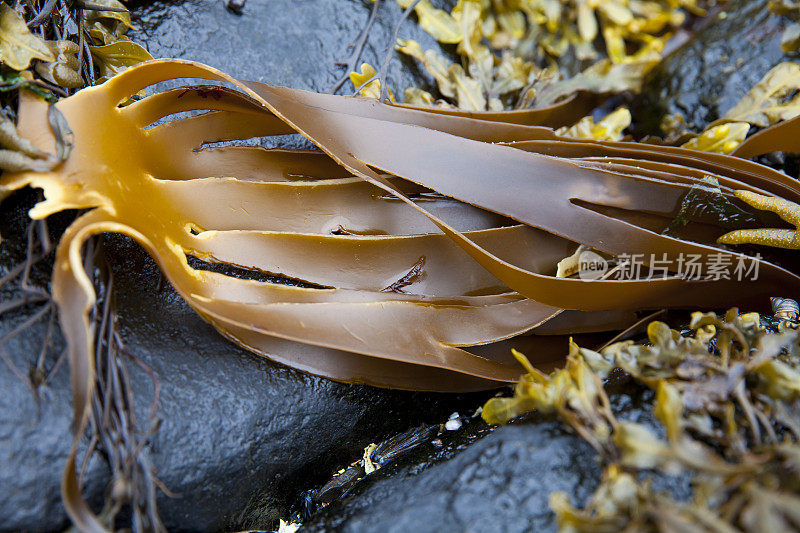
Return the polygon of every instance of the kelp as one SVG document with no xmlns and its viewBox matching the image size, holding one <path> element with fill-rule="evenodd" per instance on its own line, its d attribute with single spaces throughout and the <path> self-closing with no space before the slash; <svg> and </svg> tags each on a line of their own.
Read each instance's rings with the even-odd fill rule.
<svg viewBox="0 0 800 533">
<path fill-rule="evenodd" d="M 33 59 L 39 59 L 49 61 L 55 61 L 56 57 L 43 41 L 29 30 L 24 20 L 10 7 L 4 3 L 0 3 L 0 61 L 15 70 L 26 70 Z"/>
<path fill-rule="evenodd" d="M 63 2 L 54 0 L 44 3 L 38 11 L 38 2 L 20 2 L 13 8 L 0 3 L 0 62 L 15 71 L 24 71 L 31 67 L 56 88 L 76 88 L 106 79 L 109 75 L 152 57 L 143 47 L 130 41 L 124 34 L 133 27 L 128 9 L 117 0 L 103 0 L 96 2 Z M 34 34 L 33 29 L 40 30 Z"/>
<path fill-rule="evenodd" d="M 783 220 L 795 226 L 795 230 L 783 229 L 771 229 L 737 230 L 726 234 L 717 239 L 720 244 L 756 244 L 796 250 L 800 248 L 800 236 L 798 236 L 797 229 L 800 225 L 800 204 L 776 198 L 743 191 L 737 191 L 736 195 L 740 199 L 755 208 L 775 213 Z"/>
<path fill-rule="evenodd" d="M 774 67 L 731 109 L 715 124 L 723 122 L 746 122 L 764 128 L 800 115 L 800 64 L 793 62 L 783 62 Z"/>
<path fill-rule="evenodd" d="M 414 9 L 421 26 L 440 42 L 468 47 L 470 42 L 485 37 L 494 48 L 534 46 L 554 58 L 564 55 L 569 48 L 574 48 L 581 59 L 595 59 L 594 41 L 599 37 L 603 40 L 609 57 L 615 62 L 623 62 L 629 57 L 627 49 L 646 46 L 662 31 L 683 24 L 687 12 L 697 15 L 705 15 L 705 10 L 699 6 L 697 0 L 638 2 L 617 1 L 593 2 L 582 0 L 460 0 L 450 13 L 433 7 L 428 0 L 413 2 L 409 0 L 396 0 L 401 7 Z"/>
<path fill-rule="evenodd" d="M 578 138 L 617 141 L 623 139 L 623 131 L 630 126 L 632 117 L 629 110 L 624 107 L 620 107 L 607 115 L 595 123 L 593 116 L 586 116 L 572 126 L 558 129 L 557 134 L 563 136 Z"/>
<path fill-rule="evenodd" d="M 696 137 L 689 140 L 682 146 L 701 150 L 729 154 L 735 151 L 745 139 L 750 130 L 750 125 L 765 128 L 797 117 L 800 113 L 800 64 L 793 62 L 783 62 L 774 67 L 729 110 L 719 119 L 712 123 Z"/>
<path fill-rule="evenodd" d="M 546 375 L 532 367 L 521 353 L 517 355 L 529 372 L 519 381 L 513 397 L 490 399 L 481 414 L 489 423 L 503 423 L 533 409 L 554 414 L 596 449 L 605 470 L 599 485 L 583 510 L 574 507 L 565 493 L 552 493 L 550 502 L 561 532 L 637 530 L 642 531 L 790 531 L 800 527 L 799 471 L 800 467 L 800 428 L 797 424 L 797 410 L 800 404 L 800 366 L 797 324 L 785 321 L 767 330 L 756 313 L 740 314 L 734 308 L 721 317 L 713 313 L 693 313 L 687 331 L 678 331 L 657 320 L 648 324 L 646 342 L 621 341 L 595 351 L 570 342 L 566 368 Z M 661 426 L 659 434 L 640 422 L 621 420 L 614 415 L 602 381 L 616 369 L 655 392 L 654 416 Z M 653 490 L 651 473 L 655 470 L 667 475 L 685 472 L 694 474 L 692 499 L 682 502 Z"/>
<path fill-rule="evenodd" d="M 5 174 L 0 181 L 0 194 L 28 186 L 42 188 L 46 197 L 29 212 L 35 220 L 66 209 L 84 210 L 58 243 L 52 289 L 69 349 L 76 435 L 63 483 L 64 502 L 77 527 L 88 531 L 102 529 L 82 499 L 74 469 L 77 446 L 86 424 L 94 385 L 93 336 L 87 314 L 96 298 L 83 266 L 82 246 L 90 236 L 111 231 L 130 236 L 151 254 L 177 292 L 205 319 L 236 343 L 276 361 L 329 378 L 408 389 L 455 391 L 485 389 L 516 381 L 521 371 L 508 348 L 538 345 L 537 363 L 554 358 L 537 340 L 547 335 L 620 328 L 633 322 L 632 310 L 666 307 L 706 308 L 737 304 L 757 306 L 773 294 L 800 289 L 800 278 L 790 270 L 765 259 L 715 247 L 715 241 L 730 225 L 703 219 L 694 242 L 663 234 L 692 187 L 715 179 L 721 195 L 744 210 L 737 190 L 800 203 L 800 192 L 794 180 L 769 168 L 734 157 L 673 147 L 559 137 L 549 128 L 531 125 L 532 112 L 466 113 L 384 104 L 375 100 L 319 94 L 234 79 L 214 69 L 183 60 L 157 60 L 129 68 L 102 85 L 86 89 L 51 106 L 27 92 L 21 99 L 19 133 L 41 151 L 52 154 L 70 138 L 71 155 L 54 168 Z M 556 276 L 558 263 L 582 244 L 611 258 L 634 254 L 658 258 L 668 276 L 614 279 L 609 275 L 594 279 Z M 684 255 L 758 267 L 758 282 L 722 278 L 686 280 L 677 275 Z M 319 147 L 319 151 L 207 145 L 300 132 Z M 192 268 L 188 257 L 296 280 L 297 286 L 234 277 L 206 268 Z M 131 96 L 156 83 L 179 78 L 203 79 L 228 85 L 182 86 L 130 102 Z M 749 227 L 776 222 L 772 216 L 756 212 Z M 53 131 L 47 116 L 61 117 Z M 558 113 L 545 115 L 558 126 Z"/>
</svg>

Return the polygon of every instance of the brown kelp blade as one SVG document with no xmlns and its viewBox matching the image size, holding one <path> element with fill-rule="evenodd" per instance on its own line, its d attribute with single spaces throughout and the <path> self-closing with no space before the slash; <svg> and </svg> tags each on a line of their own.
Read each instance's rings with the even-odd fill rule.
<svg viewBox="0 0 800 533">
<path fill-rule="evenodd" d="M 146 185 L 156 189 L 175 215 L 170 244 L 180 245 L 180 254 L 160 244 L 151 248 L 158 256 L 176 259 L 167 269 L 189 271 L 183 253 L 333 287 L 330 291 L 353 290 L 373 293 L 363 301 L 387 301 L 386 289 L 409 274 L 421 260 L 429 262 L 422 283 L 411 281 L 416 297 L 405 296 L 402 304 L 433 306 L 421 296 L 463 296 L 456 304 L 482 309 L 466 295 L 509 288 L 546 305 L 577 309 L 638 308 L 662 302 L 685 306 L 709 294 L 718 298 L 729 292 L 726 283 L 690 283 L 676 279 L 619 281 L 556 279 L 551 276 L 555 260 L 574 241 L 613 254 L 650 251 L 672 260 L 678 253 L 725 254 L 730 262 L 742 256 L 660 235 L 586 207 L 590 205 L 673 215 L 687 185 L 699 180 L 699 172 L 684 166 L 690 151 L 650 172 L 633 173 L 623 160 L 578 165 L 579 157 L 554 159 L 484 142 L 569 144 L 545 128 L 500 121 L 495 117 L 438 115 L 420 110 L 396 108 L 363 99 L 332 97 L 250 83 L 246 94 L 220 88 L 179 88 L 153 96 L 119 110 L 126 127 L 143 140 L 132 167 L 152 177 Z M 243 305 L 288 304 L 292 297 L 254 283 L 244 289 L 242 280 L 216 283 L 225 288 L 208 297 L 209 275 L 192 271 L 187 283 L 176 273 L 174 283 L 184 283 L 187 299 L 220 327 L 228 319 L 231 328 L 251 327 L 265 334 L 347 350 L 392 358 L 378 347 L 368 348 L 350 332 L 350 342 L 335 342 L 316 333 L 286 333 L 287 328 L 267 329 L 256 324 L 241 324 L 228 313 L 217 319 L 209 308 L 226 291 L 258 295 L 238 301 Z M 176 75 L 233 81 L 216 72 L 184 62 L 154 62 L 119 77 L 103 88 L 107 104 L 113 106 L 144 86 Z M 214 169 L 215 149 L 196 150 L 202 143 L 284 133 L 301 130 L 329 154 L 236 147 L 220 151 L 224 163 Z M 154 207 L 128 199 L 113 206 L 114 218 L 145 236 L 145 243 L 160 241 L 143 221 Z M 413 200 L 397 182 L 372 168 L 379 168 L 444 195 L 425 202 Z M 316 267 L 330 253 L 358 259 L 358 267 L 372 275 L 355 275 L 353 265 L 335 270 Z M 538 317 L 479 339 L 445 344 L 480 344 L 511 336 L 542 321 Z M 168 114 L 197 109 L 213 110 L 204 115 L 176 120 L 142 132 L 142 128 Z M 445 275 L 449 265 L 466 262 L 452 242 L 476 259 L 459 280 Z M 171 157 L 161 148 L 166 135 L 175 136 L 184 129 L 176 148 L 187 150 L 183 157 Z M 764 263 L 764 277 L 796 279 L 780 268 Z M 335 178 L 339 163 L 368 182 Z M 438 225 L 452 241 L 441 247 L 448 253 L 432 255 L 444 237 L 430 233 Z M 405 205 L 377 195 L 372 183 L 403 201 Z M 312 300 L 301 305 L 329 304 L 316 288 Z M 633 147 L 615 147 L 631 159 L 638 155 Z M 286 182 L 286 175 L 310 176 L 313 180 Z M 82 207 L 97 205 L 92 200 L 64 203 Z M 527 226 L 502 226 L 504 216 Z M 365 250 L 372 260 L 362 261 L 358 251 Z M 536 191 L 536 195 L 512 194 L 508 191 Z M 670 171 L 683 168 L 695 171 L 687 175 Z M 216 177 L 200 178 L 204 168 Z M 671 152 L 653 148 L 647 154 Z M 527 253 L 540 261 L 524 261 Z M 553 251 L 541 254 L 543 245 Z M 286 308 L 279 313 L 295 316 Z"/>
<path fill-rule="evenodd" d="M 463 117 L 498 123 L 508 123 L 520 125 L 543 126 L 550 128 L 559 128 L 565 126 L 570 126 L 589 113 L 603 101 L 604 97 L 595 93 L 585 92 L 579 92 L 565 98 L 557 103 L 544 107 L 511 110 L 498 112 L 486 111 L 469 111 L 431 106 L 424 107 L 391 102 L 390 105 L 398 107 L 417 110 L 429 113 Z"/>
<path fill-rule="evenodd" d="M 370 117 L 371 103 L 356 99 L 341 103 L 328 96 L 252 84 L 277 112 L 346 167 L 376 185 L 398 196 L 430 219 L 496 277 L 521 294 L 555 307 L 590 310 L 614 307 L 642 307 L 662 304 L 690 306 L 702 301 L 730 302 L 735 293 L 737 299 L 765 296 L 764 290 L 775 290 L 787 283 L 797 287 L 798 277 L 781 268 L 763 261 L 759 283 L 742 285 L 725 280 L 712 283 L 672 279 L 624 281 L 556 279 L 519 268 L 487 252 L 393 186 L 375 168 L 419 184 L 443 194 L 611 254 L 638 253 L 664 257 L 675 269 L 681 254 L 694 254 L 707 259 L 713 254 L 730 262 L 743 261 L 747 258 L 709 246 L 682 241 L 635 226 L 578 204 L 615 207 L 632 211 L 643 209 L 675 214 L 687 185 L 616 173 L 611 163 L 604 170 L 587 168 L 569 160 L 538 155 L 498 145 L 479 142 L 411 124 L 413 117 L 403 117 L 399 123 Z M 333 128 L 340 134 L 332 139 L 324 133 Z"/>
<path fill-rule="evenodd" d="M 706 220 L 710 240 L 691 242 L 662 234 L 657 224 L 677 217 L 688 192 L 715 179 L 721 198 L 738 203 L 733 191 L 765 192 L 794 201 L 800 193 L 794 183 L 772 170 L 740 159 L 660 146 L 568 140 L 532 123 L 534 113 L 480 114 L 448 113 L 386 105 L 373 100 L 319 94 L 235 80 L 212 68 L 185 61 L 159 60 L 132 67 L 99 87 L 89 88 L 56 104 L 75 136 L 71 156 L 53 171 L 10 174 L 0 180 L 0 192 L 30 185 L 43 188 L 46 200 L 30 211 L 35 219 L 69 208 L 89 210 L 71 225 L 58 246 L 53 285 L 69 350 L 77 432 L 64 480 L 65 504 L 79 528 L 90 530 L 100 528 L 81 498 L 75 477 L 75 451 L 84 427 L 94 384 L 88 312 L 96 299 L 82 266 L 81 248 L 92 234 L 115 231 L 132 237 L 154 257 L 177 292 L 202 316 L 236 343 L 280 362 L 335 379 L 401 388 L 451 391 L 487 388 L 515 380 L 521 372 L 507 348 L 546 335 L 621 327 L 635 320 L 630 310 L 667 306 L 711 307 L 753 303 L 772 294 L 800 288 L 800 277 L 776 264 L 711 246 L 726 229 Z M 660 279 L 556 278 L 557 263 L 583 243 L 610 256 L 641 254 L 645 263 L 651 254 L 677 274 L 683 255 L 759 267 L 758 283 L 727 279 L 687 281 L 676 275 Z M 20 131 L 42 149 L 55 150 L 46 105 L 29 97 L 22 102 Z M 214 146 L 210 144 L 301 132 L 322 150 L 268 150 L 255 146 Z M 156 82 L 188 77 L 226 83 L 233 88 L 190 86 L 166 91 L 124 106 L 130 96 Z M 245 279 L 213 271 L 213 262 L 249 270 L 256 279 Z M 206 262 L 206 269 L 190 266 L 189 256 Z M 271 283 L 265 276 L 278 275 L 290 284 Z"/>
<path fill-rule="evenodd" d="M 557 310 L 515 297 L 517 301 L 482 304 L 486 297 L 464 295 L 465 292 L 484 292 L 493 288 L 504 290 L 499 282 L 487 278 L 485 283 L 451 292 L 453 298 L 436 301 L 429 297 L 411 295 L 399 297 L 397 293 L 380 291 L 374 284 L 371 293 L 359 286 L 358 301 L 330 301 L 350 296 L 336 278 L 319 280 L 309 273 L 297 272 L 289 273 L 313 283 L 321 282 L 336 288 L 324 290 L 278 287 L 218 276 L 188 269 L 183 253 L 214 256 L 202 247 L 211 241 L 212 232 L 299 229 L 290 222 L 293 218 L 307 222 L 308 216 L 298 217 L 296 213 L 308 210 L 307 205 L 320 206 L 326 227 L 312 228 L 327 234 L 339 227 L 351 225 L 340 223 L 344 214 L 358 222 L 370 213 L 381 212 L 362 230 L 389 234 L 388 225 L 398 217 L 379 218 L 400 204 L 363 193 L 343 202 L 342 191 L 362 184 L 351 179 L 334 183 L 266 183 L 228 178 L 206 179 L 193 182 L 191 190 L 184 187 L 186 176 L 173 175 L 158 167 L 163 158 L 155 157 L 157 145 L 151 145 L 152 149 L 144 150 L 140 160 L 129 168 L 135 168 L 142 174 L 113 183 L 97 180 L 107 189 L 98 194 L 106 199 L 121 191 L 108 189 L 111 184 L 116 190 L 122 181 L 127 185 L 138 180 L 151 194 L 145 193 L 113 203 L 113 217 L 130 228 L 128 232 L 137 238 L 154 253 L 179 289 L 200 312 L 221 327 L 256 329 L 266 336 L 275 323 L 268 315 L 278 313 L 294 324 L 295 313 L 330 313 L 335 303 L 355 326 L 344 324 L 332 337 L 321 327 L 300 331 L 280 327 L 275 336 L 297 341 L 318 343 L 332 349 L 343 349 L 385 358 L 403 358 L 400 343 L 377 339 L 370 343 L 356 331 L 362 322 L 349 314 L 354 312 L 372 315 L 379 309 L 398 330 L 419 330 L 415 323 L 429 323 L 429 328 L 445 328 L 430 337 L 431 348 L 423 348 L 407 342 L 408 356 L 418 363 L 462 368 L 452 357 L 473 361 L 473 370 L 486 379 L 513 379 L 516 371 L 470 355 L 450 345 L 480 344 L 509 337 L 532 328 Z M 434 309 L 437 317 L 452 315 L 451 321 L 459 322 L 470 314 L 487 312 L 498 319 L 480 320 L 491 327 L 482 335 L 463 335 L 447 333 L 455 327 L 423 318 Z M 417 245 L 408 251 L 409 261 L 395 269 L 397 278 L 402 278 L 427 251 Z M 305 199 L 306 205 L 281 202 L 283 211 L 274 203 L 271 210 L 257 211 L 270 206 L 269 198 L 281 199 L 281 194 L 272 194 L 279 185 L 289 195 Z M 437 200 L 445 211 L 477 210 L 451 200 Z M 154 226 L 163 231 L 171 210 L 174 222 L 168 239 L 152 234 Z M 71 120 L 77 137 L 83 138 L 80 119 L 70 115 L 69 104 L 64 102 L 65 113 Z M 121 109 L 120 114 L 141 117 L 142 103 Z M 386 246 L 379 238 L 361 238 L 360 247 Z M 157 129 L 142 132 L 140 127 L 137 131 L 144 145 Z M 217 318 L 215 308 L 229 303 L 227 314 Z M 229 262 L 250 265 L 254 258 L 240 257 Z M 242 319 L 235 318 L 231 312 L 238 305 L 242 310 Z M 223 294 L 234 295 L 238 302 L 223 302 Z M 414 386 L 390 380 L 375 384 Z M 268 235 L 249 233 L 251 239 L 264 240 Z M 188 226 L 201 229 L 199 236 L 185 230 Z M 268 265 L 253 265 L 264 270 L 281 271 Z M 124 92 L 114 95 L 109 104 L 125 97 Z M 253 317 L 259 317 L 268 324 L 252 324 Z M 215 233 L 217 242 L 223 242 L 227 235 Z M 79 173 L 85 175 L 98 174 L 90 169 L 84 169 Z M 165 205 L 153 205 L 154 198 L 162 198 Z M 317 198 L 303 191 L 321 192 L 321 197 Z M 406 209 L 417 221 L 425 219 Z M 176 253 L 173 243 L 180 243 L 182 249 Z M 187 109 L 186 104 L 166 110 Z M 241 209 L 230 209 L 232 203 L 240 204 Z M 425 335 L 415 335 L 412 340 L 425 339 Z M 64 174 L 79 175 L 66 168 Z M 217 106 L 221 99 L 208 99 Z M 175 94 L 173 101 L 187 95 Z M 81 205 L 77 197 L 70 204 Z M 136 214 L 148 211 L 157 215 Z M 193 157 L 193 152 L 187 151 L 186 157 Z M 89 198 L 85 208 L 96 198 Z M 377 331 L 372 323 L 373 338 Z M 170 178 L 158 180 L 149 176 Z M 295 296 L 304 300 L 292 302 Z M 254 209 L 248 209 L 248 204 L 255 204 Z M 284 220 L 290 228 L 282 228 Z M 403 320 L 412 321 L 403 327 Z M 386 287 L 392 284 L 389 276 Z M 478 217 L 487 218 L 480 211 Z M 191 273 L 182 276 L 179 271 Z M 551 254 L 553 264 L 557 258 Z"/>
<path fill-rule="evenodd" d="M 752 157 L 778 151 L 793 153 L 800 153 L 800 116 L 780 123 L 760 131 L 744 141 L 733 153 L 735 156 L 743 158 L 748 157 Z"/>
</svg>

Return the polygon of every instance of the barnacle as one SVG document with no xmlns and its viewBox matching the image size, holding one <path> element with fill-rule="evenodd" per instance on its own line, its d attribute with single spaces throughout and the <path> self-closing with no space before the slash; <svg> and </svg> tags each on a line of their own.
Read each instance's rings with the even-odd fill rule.
<svg viewBox="0 0 800 533">
<path fill-rule="evenodd" d="M 46 198 L 29 212 L 36 219 L 66 209 L 86 210 L 62 236 L 56 255 L 52 289 L 69 349 L 77 435 L 64 480 L 65 504 L 79 528 L 91 529 L 93 519 L 80 495 L 75 474 L 75 454 L 93 393 L 92 341 L 87 313 L 95 299 L 81 260 L 81 245 L 94 233 L 115 232 L 131 236 L 153 256 L 179 295 L 224 335 L 255 352 L 303 370 L 336 379 L 391 387 L 449 391 L 489 388 L 516 380 L 521 371 L 508 348 L 535 345 L 538 363 L 552 357 L 541 336 L 621 327 L 633 321 L 629 311 L 662 306 L 712 306 L 755 303 L 779 292 L 800 289 L 800 277 L 769 262 L 713 247 L 717 232 L 690 242 L 659 233 L 677 215 L 686 192 L 711 176 L 727 198 L 739 189 L 800 202 L 800 190 L 788 176 L 746 160 L 680 148 L 560 137 L 537 122 L 564 127 L 570 102 L 543 109 L 480 113 L 379 103 L 373 99 L 335 96 L 238 81 L 214 69 L 187 61 L 159 60 L 128 68 L 102 85 L 86 89 L 54 105 L 75 136 L 69 158 L 53 168 L 5 174 L 0 181 L 0 194 L 28 185 L 42 188 Z M 586 280 L 556 277 L 557 264 L 580 244 L 609 255 L 652 254 L 673 273 L 678 271 L 682 254 L 756 262 L 760 268 L 758 284 L 725 279 L 686 281 L 678 277 Z M 19 132 L 41 151 L 52 153 L 58 137 L 48 125 L 48 105 L 29 94 L 22 99 Z M 273 150 L 244 146 L 206 147 L 210 143 L 298 133 L 313 141 L 322 151 Z M 292 278 L 306 286 L 290 286 L 240 278 L 190 267 L 187 256 Z M 178 78 L 205 79 L 233 86 L 181 86 L 128 104 L 130 96 L 155 83 Z M 187 117 L 176 115 L 188 111 L 206 111 Z"/>
</svg>

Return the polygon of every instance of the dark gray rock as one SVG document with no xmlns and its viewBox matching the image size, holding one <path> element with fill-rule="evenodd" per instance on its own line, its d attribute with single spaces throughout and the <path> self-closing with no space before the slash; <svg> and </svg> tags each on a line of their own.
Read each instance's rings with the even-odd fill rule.
<svg viewBox="0 0 800 533">
<path fill-rule="evenodd" d="M 446 432 L 441 436 L 445 446 L 439 450 L 427 445 L 366 477 L 344 498 L 319 511 L 300 530 L 306 532 L 338 531 L 350 533 L 373 532 L 491 531 L 496 532 L 555 531 L 555 518 L 549 507 L 550 493 L 560 491 L 566 492 L 574 505 L 584 505 L 599 483 L 601 471 L 596 453 L 587 443 L 553 419 L 533 414 L 493 430 L 480 421 L 474 421 L 458 432 Z M 618 419 L 645 424 L 663 437 L 663 431 L 652 414 L 653 393 L 629 382 L 612 383 L 611 406 Z M 657 491 L 670 493 L 675 499 L 686 500 L 690 495 L 689 477 L 653 474 L 653 487 Z"/>
<path fill-rule="evenodd" d="M 725 16 L 719 15 L 706 22 L 687 43 L 670 54 L 648 77 L 641 101 L 633 111 L 642 133 L 660 135 L 659 124 L 664 114 L 681 112 L 692 130 L 699 131 L 726 112 L 776 64 L 790 59 L 780 49 L 781 35 L 789 20 L 769 12 L 767 0 L 732 0 L 724 4 Z"/>
<path fill-rule="evenodd" d="M 104 247 L 113 269 L 120 331 L 129 351 L 157 373 L 162 390 L 158 415 L 164 421 L 146 450 L 161 482 L 180 497 L 159 496 L 159 510 L 169 530 L 265 529 L 297 503 L 304 488 L 323 482 L 368 444 L 424 422 L 435 422 L 466 403 L 474 406 L 484 397 L 411 393 L 337 383 L 273 364 L 231 344 L 201 319 L 165 284 L 159 289 L 157 266 L 140 248 L 122 237 L 106 237 Z M 68 525 L 59 495 L 60 478 L 70 443 L 71 404 L 67 364 L 63 364 L 39 391 L 39 402 L 19 377 L 0 361 L 0 513 L 0 529 L 55 530 Z M 32 193 L 21 193 L 5 201 L 0 212 L 0 231 L 5 239 L 0 250 L 0 275 L 25 256 L 23 244 L 26 208 L 31 205 Z M 42 321 L 1 348 L 21 371 L 26 374 L 35 366 L 47 323 Z M 97 455 L 87 468 L 85 494 L 97 510 L 108 487 L 109 473 L 106 463 Z M 146 420 L 153 393 L 152 380 L 134 365 L 128 364 L 138 420 Z M 0 338 L 37 310 L 32 307 L 0 319 Z M 56 332 L 53 354 L 45 361 L 45 369 L 51 369 L 64 344 Z M 43 263 L 35 274 L 39 282 L 46 282 L 51 266 Z M 8 287 L 0 295 L 0 302 L 15 297 Z"/>
<path fill-rule="evenodd" d="M 138 30 L 130 33 L 131 37 L 144 44 L 155 57 L 183 58 L 198 61 L 220 69 L 233 76 L 243 79 L 327 93 L 346 70 L 334 66 L 334 62 L 346 60 L 350 55 L 345 49 L 357 36 L 366 23 L 372 6 L 372 2 L 357 0 L 248 0 L 240 17 L 226 10 L 222 1 L 194 0 L 175 2 L 161 0 L 153 2 L 141 2 L 131 7 Z M 394 0 L 383 0 L 359 63 L 367 62 L 379 69 L 387 48 L 391 43 L 401 10 Z M 406 87 L 430 83 L 430 79 L 420 72 L 412 60 L 405 59 L 393 51 L 389 69 L 389 87 L 401 95 Z M 400 38 L 417 40 L 424 49 L 439 48 L 438 43 L 415 23 L 413 14 L 405 23 L 398 34 Z M 442 7 L 455 5 L 455 1 L 436 0 L 432 4 Z M 348 81 L 339 93 L 352 95 L 353 87 Z"/>
<path fill-rule="evenodd" d="M 597 485 L 600 473 L 593 451 L 586 443 L 564 431 L 558 421 L 540 421 L 536 423 L 510 425 L 499 428 L 477 441 L 431 461 L 430 457 L 414 456 L 405 464 L 386 467 L 362 480 L 350 496 L 320 511 L 302 530 L 307 531 L 384 532 L 482 531 L 515 532 L 549 530 L 553 528 L 553 517 L 547 504 L 551 491 L 566 491 L 576 504 L 585 501 Z"/>
</svg>

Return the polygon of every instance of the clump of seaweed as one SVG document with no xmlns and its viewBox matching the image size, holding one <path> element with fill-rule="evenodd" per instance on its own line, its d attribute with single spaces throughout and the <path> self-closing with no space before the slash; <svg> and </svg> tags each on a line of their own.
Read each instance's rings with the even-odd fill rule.
<svg viewBox="0 0 800 533">
<path fill-rule="evenodd" d="M 504 109 L 548 106 L 578 91 L 607 93 L 639 90 L 643 77 L 659 62 L 672 30 L 682 25 L 688 16 L 705 15 L 706 9 L 695 0 L 678 0 L 643 2 L 564 0 L 460 0 L 450 13 L 436 8 L 427 0 L 396 0 L 407 13 L 414 12 L 421 27 L 442 43 L 456 45 L 462 63 L 454 63 L 435 50 L 423 50 L 416 41 L 398 39 L 396 49 L 418 61 L 436 81 L 439 97 L 419 88 L 406 88 L 404 102 L 414 105 L 429 105 L 475 111 L 500 111 Z M 379 77 L 371 65 L 361 65 L 362 76 L 351 76 L 354 85 L 368 95 L 385 75 L 384 68 Z"/>
<path fill-rule="evenodd" d="M 535 369 L 520 352 L 515 354 L 527 369 L 511 397 L 490 399 L 481 414 L 488 423 L 499 424 L 532 410 L 555 414 L 597 451 L 604 466 L 602 481 L 584 509 L 573 508 L 566 493 L 554 493 L 550 500 L 561 531 L 679 530 L 694 531 L 789 531 L 800 527 L 800 358 L 800 341 L 795 324 L 783 321 L 778 328 L 766 329 L 756 313 L 740 314 L 734 308 L 721 317 L 713 313 L 693 313 L 688 331 L 676 331 L 662 322 L 652 321 L 647 328 L 648 343 L 637 344 L 632 341 L 617 342 L 595 352 L 571 342 L 565 368 L 546 375 Z M 618 420 L 611 411 L 603 382 L 615 368 L 656 392 L 655 415 L 664 428 L 665 439 L 640 423 Z M 670 473 L 689 472 L 694 474 L 692 502 L 678 502 L 651 489 L 648 474 L 658 469 Z"/>
<path fill-rule="evenodd" d="M 491 111 L 549 107 L 565 99 L 580 100 L 582 93 L 613 94 L 638 91 L 644 77 L 661 59 L 666 42 L 672 37 L 670 30 L 680 27 L 689 16 L 702 16 L 713 3 L 700 4 L 695 0 L 632 3 L 611 1 L 591 2 L 572 0 L 460 0 L 451 13 L 435 8 L 427 1 L 397 1 L 408 12 L 416 12 L 420 26 L 442 43 L 455 44 L 462 63 L 454 63 L 436 50 L 423 50 L 417 41 L 397 39 L 396 50 L 417 60 L 436 81 L 439 97 L 419 88 L 407 88 L 404 95 L 405 104 L 471 111 Z M 797 63 L 787 62 L 775 67 L 728 112 L 699 133 L 687 132 L 680 124 L 681 117 L 671 117 L 664 134 L 686 148 L 730 154 L 742 143 L 753 126 L 764 128 L 799 115 L 800 78 Z M 630 112 L 623 106 L 594 123 L 597 117 L 588 115 L 571 125 L 558 130 L 559 135 L 600 140 L 621 140 L 631 121 Z M 364 62 L 358 72 L 351 72 L 350 79 L 361 95 L 376 98 L 388 95 L 390 100 L 395 101 L 392 91 L 380 85 L 385 76 L 385 61 L 380 73 Z M 796 20 L 800 17 L 796 2 L 782 1 L 769 4 L 774 12 Z M 569 50 L 582 61 L 601 59 L 579 72 L 570 72 L 564 67 Z M 785 31 L 784 50 L 791 51 L 786 44 L 797 31 L 794 24 Z M 381 3 L 376 1 L 371 18 Z M 355 61 L 347 64 L 355 71 Z"/>
<path fill-rule="evenodd" d="M 689 134 L 691 138 L 681 146 L 700 150 L 727 154 L 735 153 L 746 137 L 752 127 L 766 128 L 782 121 L 790 120 L 800 115 L 800 64 L 793 62 L 783 62 L 773 68 L 732 108 L 719 119 L 708 125 L 704 131 L 697 135 Z"/>
<path fill-rule="evenodd" d="M 0 2 L 0 171 L 50 171 L 68 157 L 72 133 L 56 107 L 49 107 L 48 119 L 56 140 L 52 152 L 40 149 L 18 133 L 16 126 L 18 96 L 21 91 L 29 91 L 51 104 L 83 87 L 102 82 L 131 66 L 153 58 L 145 49 L 124 35 L 133 27 L 128 9 L 116 0 L 81 1 L 49 0 L 23 0 L 15 2 Z M 104 525 L 113 529 L 120 509 L 127 508 L 134 531 L 163 531 L 157 512 L 156 491 L 159 485 L 149 461 L 145 444 L 159 422 L 156 417 L 157 393 L 148 419 L 137 421 L 132 408 L 134 395 L 128 376 L 130 362 L 151 375 L 158 389 L 157 379 L 148 368 L 125 349 L 115 327 L 111 274 L 106 270 L 99 243 L 91 241 L 83 252 L 84 264 L 97 266 L 102 275 L 96 278 L 93 270 L 91 283 L 100 296 L 90 312 L 89 322 L 94 332 L 94 364 L 98 370 L 94 377 L 97 391 L 92 400 L 88 422 L 90 440 L 83 458 L 83 469 L 94 454 L 101 453 L 108 462 L 113 481 L 100 517 Z M 26 319 L 0 339 L 0 355 L 9 367 L 33 392 L 38 403 L 40 389 L 61 366 L 64 359 L 56 344 L 56 306 L 46 284 L 31 282 L 31 272 L 51 260 L 53 249 L 46 220 L 31 222 L 27 234 L 28 244 L 25 260 L 11 267 L 0 279 L 0 290 L 16 283 L 14 291 L 19 297 L 0 303 L 0 316 L 4 319 L 21 310 L 36 306 Z M 6 354 L 3 346 L 41 321 L 47 323 L 42 345 L 30 370 L 17 367 Z M 0 191 L 1 199 L 9 191 Z"/>
<path fill-rule="evenodd" d="M 792 22 L 784 31 L 781 45 L 784 52 L 789 53 L 797 52 L 800 47 L 800 3 L 796 0 L 773 0 L 769 2 L 769 9 L 778 14 L 788 17 Z"/>
</svg>

